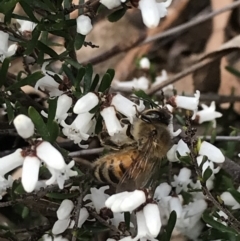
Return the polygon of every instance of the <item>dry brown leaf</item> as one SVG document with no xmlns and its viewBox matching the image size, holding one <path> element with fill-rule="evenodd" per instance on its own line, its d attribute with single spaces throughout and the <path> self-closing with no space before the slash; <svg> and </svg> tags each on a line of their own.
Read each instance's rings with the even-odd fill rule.
<svg viewBox="0 0 240 241">
<path fill-rule="evenodd" d="M 213 60 L 200 69 L 194 72 L 193 74 L 194 86 L 195 90 L 197 89 L 203 92 L 217 92 L 220 86 L 221 81 L 220 74 L 220 61 L 222 57 L 227 55 L 233 51 L 235 50 L 239 50 L 240 48 L 240 34 L 229 41 L 225 43 L 217 50 L 210 53 L 205 54 L 202 58 L 201 61 L 203 61 L 209 58 Z M 224 69 L 226 65 L 221 68 L 222 69 Z"/>
<path fill-rule="evenodd" d="M 152 45 L 152 43 L 145 45 L 133 49 L 128 52 L 117 65 L 115 71 L 115 75 L 116 79 L 121 80 L 122 80 L 126 79 L 128 75 L 132 72 L 135 67 L 133 63 L 134 63 L 135 58 L 140 57 L 148 53 L 148 52 Z M 167 16 L 156 29 L 149 29 L 147 32 L 147 36 L 152 36 L 165 30 L 177 19 L 186 6 L 189 1 L 190 0 L 180 0 L 182 1 L 177 1 L 175 5 L 170 7 L 168 10 L 168 14 Z"/>
</svg>

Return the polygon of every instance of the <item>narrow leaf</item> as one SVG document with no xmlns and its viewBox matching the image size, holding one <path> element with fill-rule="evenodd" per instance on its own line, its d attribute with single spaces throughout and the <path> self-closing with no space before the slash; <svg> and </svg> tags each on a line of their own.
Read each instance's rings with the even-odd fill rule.
<svg viewBox="0 0 240 241">
<path fill-rule="evenodd" d="M 42 72 L 38 71 L 39 72 L 36 72 L 17 82 L 7 88 L 7 91 L 10 90 L 18 89 L 19 88 L 26 85 L 34 85 L 37 81 L 43 77 L 44 77 L 44 74 Z"/>
<path fill-rule="evenodd" d="M 226 226 L 219 222 L 213 219 L 213 217 L 211 217 L 206 211 L 202 216 L 202 217 L 204 221 L 205 222 L 214 228 L 222 232 L 225 232 L 233 234 L 237 234 L 237 231 L 231 228 Z"/>
<path fill-rule="evenodd" d="M 31 106 L 28 110 L 28 114 L 31 119 L 33 122 L 37 131 L 44 140 L 49 141 L 50 141 L 50 136 L 46 125 L 41 116 L 35 108 Z"/>
<path fill-rule="evenodd" d="M 84 35 L 80 35 L 82 34 L 77 33 L 75 38 L 74 45 L 75 49 L 77 50 L 81 49 L 82 45 L 83 46 L 85 39 L 86 36 Z"/>
<path fill-rule="evenodd" d="M 209 167 L 204 171 L 203 178 L 204 183 L 205 182 L 212 176 L 213 172 L 211 168 Z"/>
<path fill-rule="evenodd" d="M 90 89 L 91 85 L 93 72 L 93 68 L 91 64 L 88 64 L 85 70 L 86 72 L 85 71 L 84 82 L 84 93 L 88 93 Z"/>
<path fill-rule="evenodd" d="M 8 99 L 5 98 L 6 108 L 7 108 L 8 122 L 11 123 L 13 121 L 14 117 L 14 112 L 13 107 L 11 103 Z"/>
<path fill-rule="evenodd" d="M 40 41 L 38 41 L 37 44 L 38 49 L 46 54 L 47 54 L 51 57 L 55 59 L 59 59 L 59 55 L 52 49 L 50 48 L 46 45 Z"/>
<path fill-rule="evenodd" d="M 37 28 L 36 26 L 32 32 L 32 38 L 29 42 L 28 40 L 27 47 L 27 48 L 25 52 L 23 53 L 26 55 L 30 55 L 33 51 L 33 50 L 36 46 L 38 39 L 41 33 L 42 32 L 38 30 L 38 25 Z"/>
<path fill-rule="evenodd" d="M 48 129 L 50 136 L 50 137 L 49 141 L 52 143 L 56 141 L 56 140 L 59 135 L 59 126 L 57 122 L 55 121 L 53 121 L 49 127 L 48 125 Z"/>
<path fill-rule="evenodd" d="M 111 22 L 115 22 L 119 20 L 123 17 L 127 10 L 127 8 L 123 8 L 118 10 L 117 10 L 109 15 L 108 16 L 108 20 Z"/>
<path fill-rule="evenodd" d="M 240 204 L 240 192 L 239 192 L 236 190 L 232 188 L 230 188 L 226 191 L 230 192 L 234 199 Z"/>
<path fill-rule="evenodd" d="M 110 88 L 111 82 L 112 81 L 111 78 L 110 74 L 106 73 L 105 73 L 103 77 L 99 87 L 98 90 L 100 92 L 104 92 L 108 89 Z"/>
<path fill-rule="evenodd" d="M 48 128 L 52 126 L 51 125 L 54 120 L 56 115 L 57 103 L 58 98 L 51 98 L 51 100 L 50 98 L 48 102 L 49 104 L 48 113 L 48 117 L 47 124 Z"/>
<path fill-rule="evenodd" d="M 100 78 L 101 77 L 97 74 L 96 74 L 92 82 L 90 89 L 90 91 L 95 91 L 96 88 L 99 82 Z"/>
<path fill-rule="evenodd" d="M 10 60 L 9 58 L 5 58 L 2 64 L 0 71 L 0 86 L 1 88 L 4 84 L 7 76 L 8 69 L 10 64 Z"/>
<path fill-rule="evenodd" d="M 64 200 L 65 199 L 74 198 L 79 196 L 79 192 L 74 192 L 72 193 L 65 193 L 67 194 L 63 193 L 48 193 L 47 192 L 46 197 L 54 199 Z"/>
<path fill-rule="evenodd" d="M 168 223 L 164 231 L 163 235 L 162 240 L 166 241 L 170 241 L 173 229 L 174 229 L 176 223 L 177 215 L 175 211 L 172 211 L 168 220 Z"/>
</svg>

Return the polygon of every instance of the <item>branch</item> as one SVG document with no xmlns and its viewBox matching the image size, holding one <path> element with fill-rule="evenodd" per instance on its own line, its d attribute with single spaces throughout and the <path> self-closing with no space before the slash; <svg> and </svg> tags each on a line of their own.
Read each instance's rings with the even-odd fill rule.
<svg viewBox="0 0 240 241">
<path fill-rule="evenodd" d="M 223 8 L 220 9 L 212 12 L 208 14 L 204 15 L 184 24 L 178 26 L 163 32 L 150 37 L 140 36 L 139 39 L 132 44 L 126 47 L 126 46 L 121 47 L 119 44 L 115 46 L 106 52 L 100 55 L 82 63 L 84 66 L 88 63 L 97 64 L 110 58 L 118 54 L 129 50 L 135 47 L 147 44 L 156 40 L 157 40 L 174 35 L 174 34 L 182 32 L 188 30 L 188 29 L 204 22 L 222 13 L 233 9 L 239 6 L 240 4 L 240 0 L 237 1 L 232 3 Z"/>
<path fill-rule="evenodd" d="M 229 222 L 230 226 L 240 233 L 240 223 L 225 206 L 216 199 L 214 197 L 210 191 L 208 189 L 206 185 L 206 182 L 203 180 L 202 171 L 198 165 L 196 158 L 196 155 L 194 151 L 194 143 L 193 143 L 195 138 L 194 137 L 196 130 L 193 129 L 191 125 L 191 121 L 189 117 L 186 121 L 187 130 L 186 133 L 190 150 L 190 156 L 196 172 L 200 181 L 202 188 L 203 194 L 213 203 L 215 207 L 224 212 L 229 218 Z"/>
</svg>

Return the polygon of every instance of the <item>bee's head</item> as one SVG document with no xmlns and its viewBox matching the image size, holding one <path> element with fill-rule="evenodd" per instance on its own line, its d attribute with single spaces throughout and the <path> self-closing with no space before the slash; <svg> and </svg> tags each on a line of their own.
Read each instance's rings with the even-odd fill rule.
<svg viewBox="0 0 240 241">
<path fill-rule="evenodd" d="M 160 108 L 158 109 L 152 109 L 144 111 L 139 117 L 142 120 L 147 123 L 153 123 L 151 124 L 160 123 L 165 124 L 167 127 L 169 124 L 171 119 L 171 115 L 167 109 Z"/>
</svg>

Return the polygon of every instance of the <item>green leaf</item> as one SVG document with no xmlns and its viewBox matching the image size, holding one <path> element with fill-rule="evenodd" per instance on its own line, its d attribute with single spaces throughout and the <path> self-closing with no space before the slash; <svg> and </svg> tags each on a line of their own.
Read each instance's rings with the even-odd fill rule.
<svg viewBox="0 0 240 241">
<path fill-rule="evenodd" d="M 47 127 L 50 128 L 52 124 L 52 123 L 54 120 L 56 115 L 57 105 L 58 98 L 50 98 L 48 101 L 49 104 L 48 113 Z"/>
<path fill-rule="evenodd" d="M 80 84 L 85 74 L 85 70 L 86 71 L 84 67 L 81 67 L 78 71 L 75 84 L 74 84 L 76 91 L 76 92 L 81 93 Z"/>
<path fill-rule="evenodd" d="M 69 58 L 66 58 L 65 61 L 65 63 L 69 64 L 75 68 L 79 70 L 81 67 L 81 65 L 77 62 Z"/>
<path fill-rule="evenodd" d="M 229 241 L 239 241 L 239 235 L 227 233 L 224 233 L 216 229 L 212 228 L 210 228 L 201 234 L 199 238 L 204 241 L 214 240 Z"/>
<path fill-rule="evenodd" d="M 59 126 L 57 122 L 55 121 L 53 121 L 49 127 L 48 125 L 48 130 L 50 134 L 50 139 L 48 140 L 52 143 L 55 142 L 57 138 L 59 135 Z"/>
<path fill-rule="evenodd" d="M 107 72 L 110 76 L 111 77 L 111 81 L 112 81 L 115 75 L 115 70 L 113 69 L 108 69 Z"/>
<path fill-rule="evenodd" d="M 64 200 L 65 199 L 74 198 L 79 196 L 79 192 L 74 192 L 70 193 L 48 193 L 47 192 L 46 197 L 54 199 Z"/>
<path fill-rule="evenodd" d="M 18 89 L 19 88 L 26 85 L 34 85 L 37 81 L 43 77 L 44 77 L 44 74 L 40 71 L 36 72 L 35 72 L 32 74 L 27 76 L 26 78 L 22 79 L 19 81 L 10 86 L 6 89 L 7 91 L 10 90 Z"/>
<path fill-rule="evenodd" d="M 43 140 L 50 141 L 50 137 L 47 126 L 46 125 L 42 118 L 42 117 L 35 108 L 31 106 L 28 110 L 28 114 L 31 119 L 33 122 L 37 131 L 43 139 Z"/>
<path fill-rule="evenodd" d="M 99 89 L 98 87 L 98 92 L 105 92 L 108 88 L 109 90 L 109 88 L 111 84 L 111 78 L 110 74 L 106 73 L 105 73 L 100 84 Z"/>
<path fill-rule="evenodd" d="M 234 68 L 230 66 L 226 66 L 225 69 L 229 72 L 235 76 L 240 77 L 240 71 L 239 71 Z"/>
<path fill-rule="evenodd" d="M 0 3 L 0 12 L 4 14 L 8 14 L 6 13 L 12 12 L 18 2 L 18 0 L 1 0 Z"/>
<path fill-rule="evenodd" d="M 230 188 L 226 191 L 230 192 L 234 199 L 240 204 L 240 192 L 239 192 L 236 190 L 232 188 Z"/>
<path fill-rule="evenodd" d="M 38 41 L 37 44 L 38 49 L 46 54 L 47 54 L 51 57 L 57 60 L 59 59 L 59 55 L 52 49 L 50 48 L 46 45 L 40 41 Z"/>
<path fill-rule="evenodd" d="M 130 223 L 131 219 L 129 218 L 131 218 L 131 214 L 128 212 L 124 212 L 124 219 L 127 229 L 131 228 L 130 227 Z"/>
<path fill-rule="evenodd" d="M 125 14 L 127 10 L 126 6 L 125 8 L 119 9 L 109 15 L 108 16 L 108 20 L 111 22 L 115 22 L 121 19 Z"/>
<path fill-rule="evenodd" d="M 2 64 L 0 71 L 0 86 L 1 88 L 4 84 L 7 76 L 8 70 L 10 64 L 10 60 L 9 58 L 5 58 Z"/>
<path fill-rule="evenodd" d="M 205 223 L 209 224 L 209 225 L 218 230 L 222 232 L 230 233 L 231 234 L 237 234 L 237 231 L 231 228 L 226 226 L 219 222 L 213 219 L 213 217 L 209 215 L 210 214 L 206 211 L 202 216 L 203 219 Z"/>
<path fill-rule="evenodd" d="M 76 81 L 71 69 L 65 64 L 63 64 L 62 67 L 63 70 L 66 75 L 73 85 Z"/>
<path fill-rule="evenodd" d="M 24 11 L 28 16 L 32 22 L 38 23 L 39 22 L 38 20 L 33 13 L 34 13 L 34 9 L 28 4 L 24 1 L 22 0 L 19 1 L 19 2 Z"/>
<path fill-rule="evenodd" d="M 26 55 L 30 55 L 33 51 L 36 46 L 36 45 L 38 41 L 38 39 L 41 33 L 42 32 L 38 30 L 38 26 L 36 26 L 32 32 L 32 38 L 31 40 L 27 42 L 27 48 L 25 52 L 23 53 Z"/>
<path fill-rule="evenodd" d="M 152 101 L 151 97 L 150 97 L 142 90 L 137 90 L 139 91 L 134 91 L 134 94 L 140 98 L 141 99 L 148 103 L 154 107 L 158 107 L 157 103 L 156 105 L 154 101 Z"/>
<path fill-rule="evenodd" d="M 14 117 L 14 112 L 13 107 L 11 103 L 8 99 L 5 99 L 6 107 L 7 108 L 8 122 L 11 123 L 13 121 Z"/>
<path fill-rule="evenodd" d="M 92 82 L 90 89 L 90 91 L 95 91 L 96 88 L 99 82 L 100 78 L 98 74 L 96 74 Z"/>
<path fill-rule="evenodd" d="M 83 46 L 85 39 L 86 36 L 84 35 L 80 35 L 82 34 L 77 33 L 75 38 L 74 45 L 75 49 L 77 50 L 81 49 L 82 45 Z"/>
<path fill-rule="evenodd" d="M 173 229 L 174 229 L 176 223 L 177 215 L 175 211 L 172 211 L 168 220 L 168 223 L 165 229 L 164 230 L 163 235 L 161 240 L 166 241 L 170 241 Z"/>
<path fill-rule="evenodd" d="M 213 173 L 212 169 L 209 167 L 204 171 L 203 177 L 203 181 L 205 182 L 210 178 Z"/>
<path fill-rule="evenodd" d="M 22 210 L 21 216 L 24 220 L 29 214 L 29 208 L 25 206 L 24 206 Z"/>
<path fill-rule="evenodd" d="M 86 67 L 85 72 L 86 70 L 84 78 L 84 92 L 85 94 L 89 92 L 91 87 L 92 78 L 93 72 L 93 68 L 91 64 L 88 64 Z"/>
</svg>

